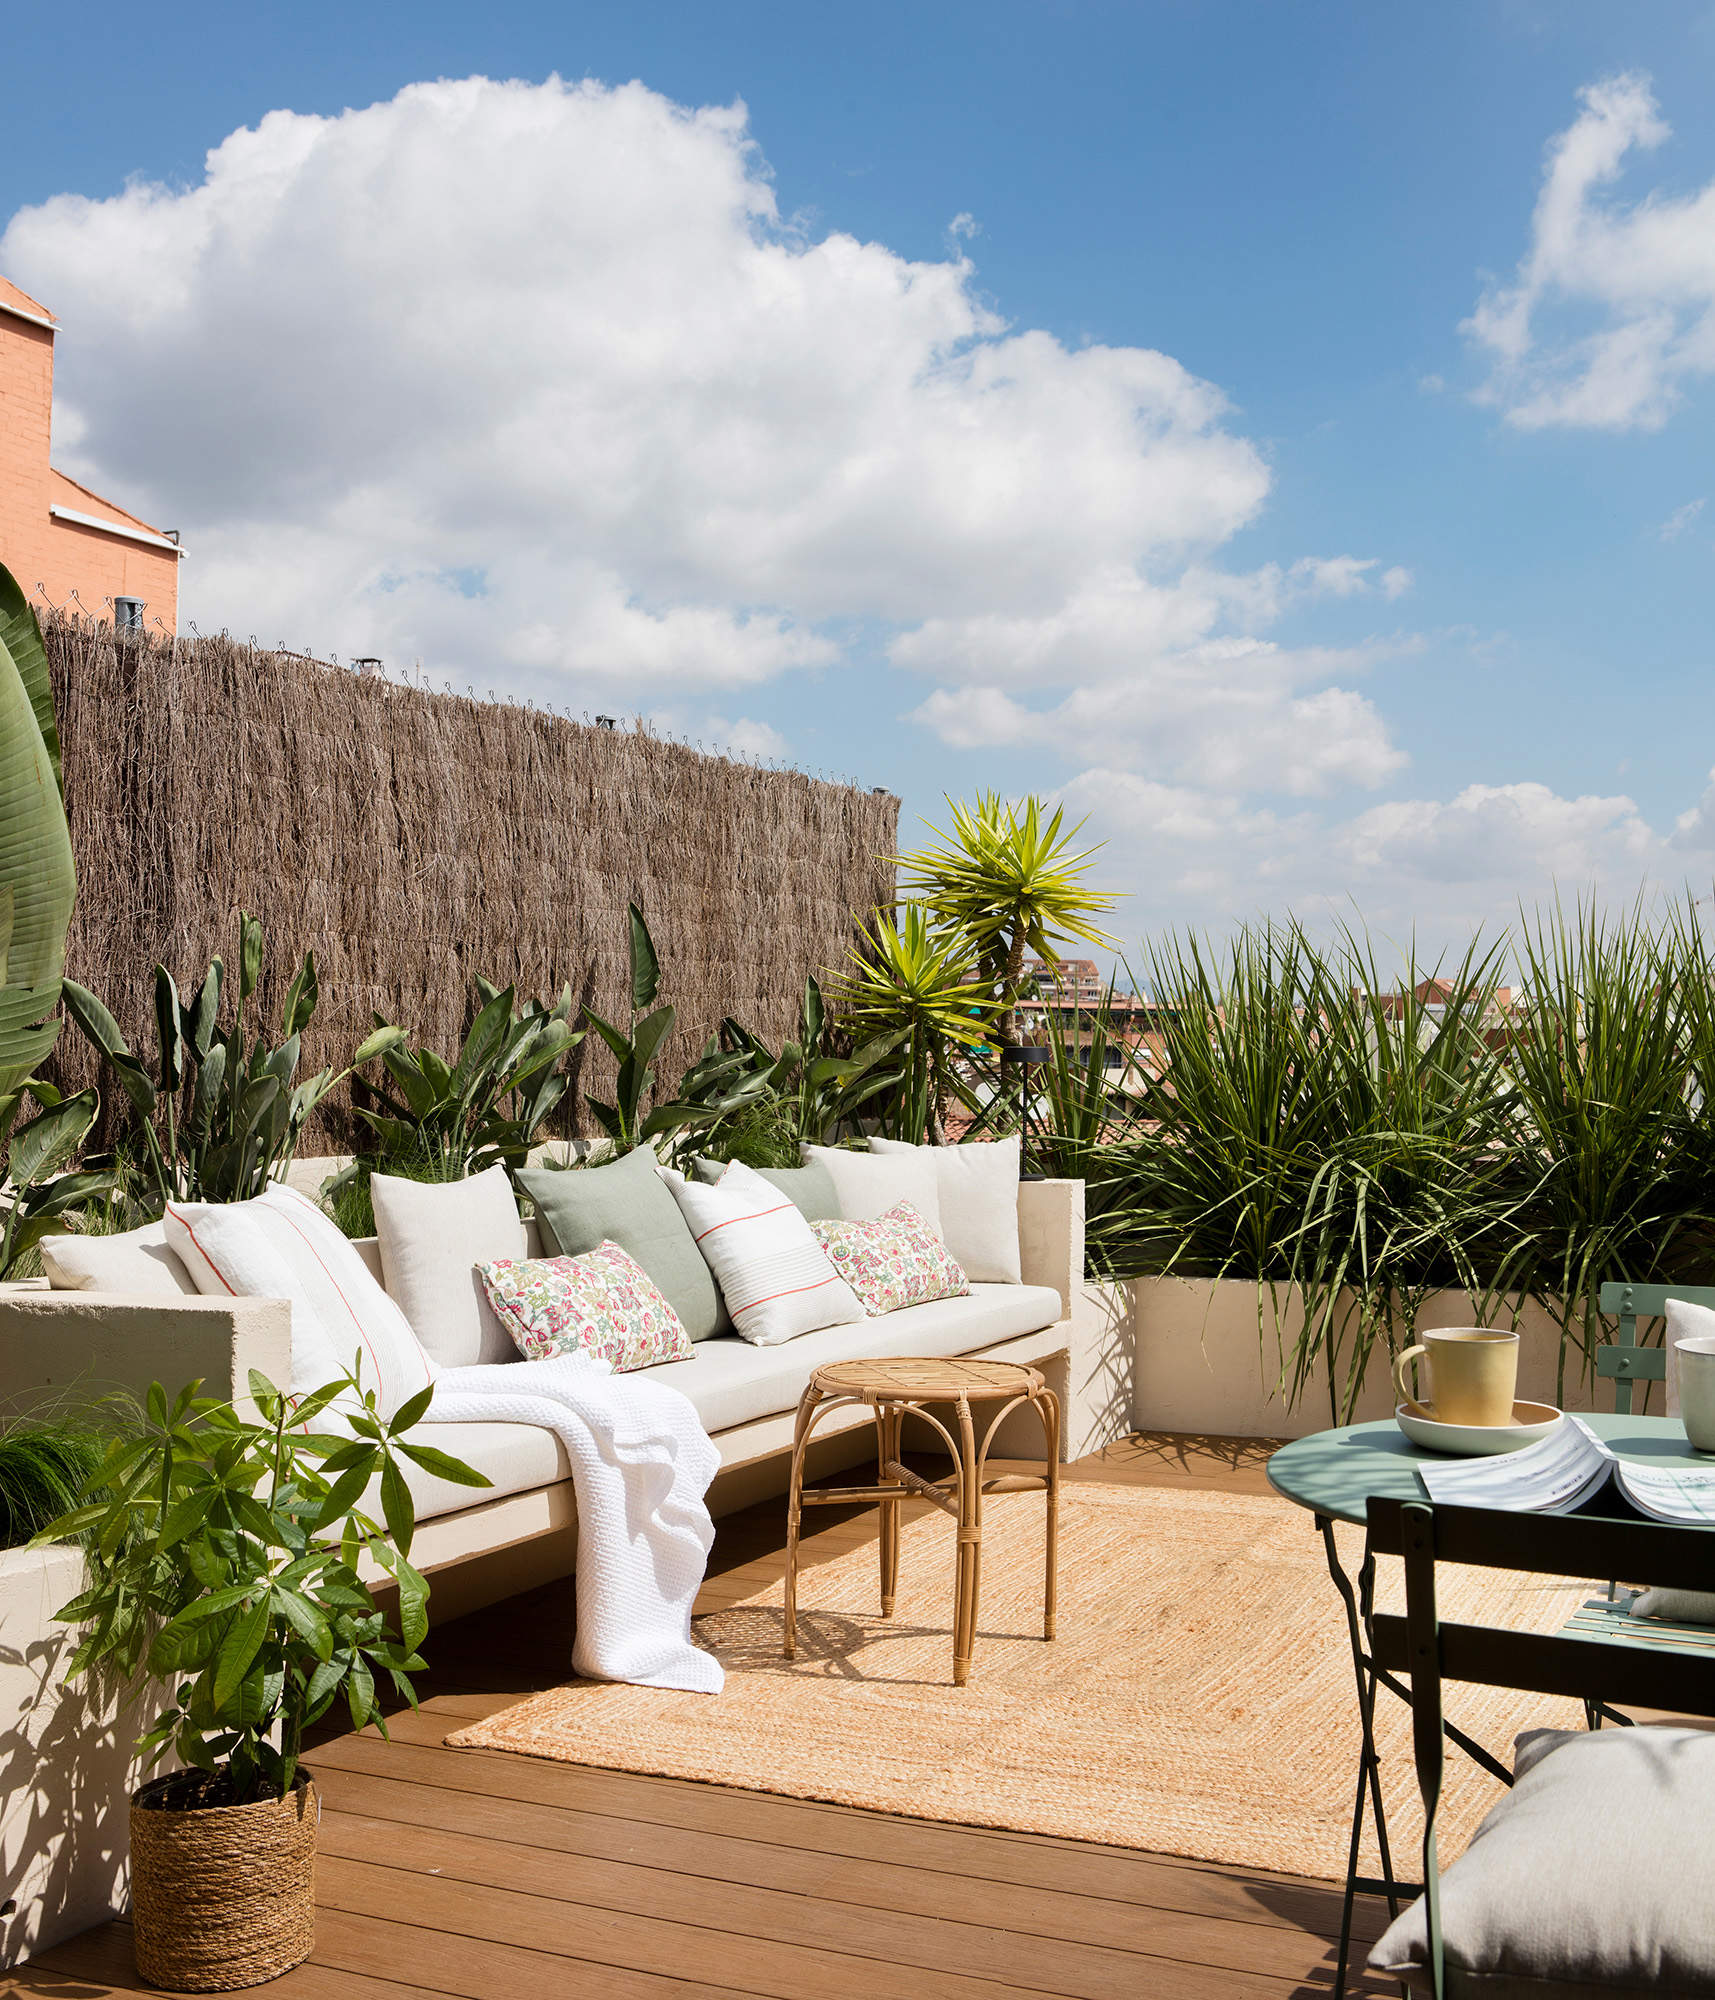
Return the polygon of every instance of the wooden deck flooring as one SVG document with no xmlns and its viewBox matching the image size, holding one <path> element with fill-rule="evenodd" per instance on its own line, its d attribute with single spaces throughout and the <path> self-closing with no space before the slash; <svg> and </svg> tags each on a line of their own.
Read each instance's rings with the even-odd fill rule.
<svg viewBox="0 0 1715 2000">
<path fill-rule="evenodd" d="M 566 1677 L 570 1591 L 558 1585 L 463 1619 L 432 1634 L 423 1713 L 395 1718 L 393 1743 L 347 1734 L 320 1744 L 312 1759 L 327 1801 L 320 1844 L 318 1939 L 313 1959 L 266 1990 L 284 2000 L 397 2000 L 445 1994 L 472 2000 L 552 2000 L 583 1993 L 609 2000 L 765 1995 L 784 2000 L 998 2000 L 1001 1995 L 1075 1996 L 1077 2000 L 1278 2000 L 1330 1992 L 1340 1895 L 1328 1884 L 1045 1837 L 934 1824 L 744 1791 L 443 1746 L 449 1730 Z M 1068 1469 L 1068 1477 L 1245 1492 L 1263 1491 L 1266 1447 L 1223 1440 L 1137 1437 Z M 78 2000 L 147 1991 L 132 1971 L 128 1927 L 116 1922 L 64 1944 L 0 1980 L 0 1994 Z M 722 1522 L 701 1608 L 737 1601 L 780 1575 L 784 1509 L 775 1501 Z M 814 1510 L 805 1560 L 826 1560 L 874 1536 L 872 1512 Z M 1360 1910 L 1363 1937 L 1375 1935 L 1375 1912 Z"/>
</svg>

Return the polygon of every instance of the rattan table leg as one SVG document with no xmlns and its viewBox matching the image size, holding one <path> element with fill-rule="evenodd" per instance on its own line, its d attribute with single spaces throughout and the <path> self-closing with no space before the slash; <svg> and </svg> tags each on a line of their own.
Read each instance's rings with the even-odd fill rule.
<svg viewBox="0 0 1715 2000">
<path fill-rule="evenodd" d="M 962 1396 L 958 1399 L 959 1449 L 958 1457 L 959 1501 L 955 1605 L 953 1677 L 956 1687 L 967 1684 L 972 1663 L 977 1612 L 981 1533 L 981 1491 L 974 1429 L 968 1400 Z"/>
<path fill-rule="evenodd" d="M 789 1482 L 786 1561 L 783 1597 L 783 1657 L 788 1660 L 794 1659 L 796 1651 L 796 1586 L 802 1507 L 802 1479 L 805 1450 L 815 1408 L 821 1399 L 813 1381 L 804 1392 L 796 1413 Z"/>
<path fill-rule="evenodd" d="M 1060 1418 L 1058 1398 L 1053 1391 L 1044 1389 L 1037 1401 L 1044 1428 L 1046 1497 L 1045 1542 L 1044 1640 L 1052 1640 L 1056 1635 L 1057 1599 L 1057 1542 L 1059 1487 L 1059 1440 Z"/>
<path fill-rule="evenodd" d="M 880 1537 L 879 1546 L 881 1615 L 892 1618 L 896 1604 L 901 1503 L 904 1486 L 887 1468 L 899 1458 L 902 1412 L 892 1405 L 878 1405 L 876 1412 L 878 1443 L 878 1485 L 897 1486 L 901 1498 L 880 1500 Z"/>
</svg>

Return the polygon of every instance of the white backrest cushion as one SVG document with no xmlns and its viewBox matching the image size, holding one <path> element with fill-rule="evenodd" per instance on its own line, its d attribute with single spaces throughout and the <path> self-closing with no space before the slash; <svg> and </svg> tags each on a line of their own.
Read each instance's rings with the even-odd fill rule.
<svg viewBox="0 0 1715 2000">
<path fill-rule="evenodd" d="M 509 1175 L 498 1163 L 479 1175 L 450 1183 L 426 1183 L 376 1172 L 370 1184 L 386 1290 L 402 1311 L 425 1351 L 443 1368 L 515 1360 L 519 1351 L 497 1315 L 475 1268 L 480 1264 L 517 1262 L 525 1257 L 525 1237 Z"/>
<path fill-rule="evenodd" d="M 58 1290 L 88 1290 L 142 1297 L 195 1295 L 199 1289 L 168 1243 L 163 1223 L 155 1222 L 130 1231 L 106 1235 L 60 1235 L 45 1237 L 40 1245 L 43 1268 L 51 1288 Z"/>
<path fill-rule="evenodd" d="M 800 1211 L 787 1195 L 747 1167 L 734 1162 L 715 1186 L 692 1182 L 668 1168 L 659 1168 L 720 1288 L 737 1333 L 755 1345 L 771 1346 L 819 1329 L 864 1320 L 863 1306 L 835 1269 Z"/>
<path fill-rule="evenodd" d="M 806 1145 L 801 1148 L 805 1163 L 823 1166 L 832 1178 L 844 1220 L 876 1220 L 902 1201 L 908 1201 L 944 1241 L 938 1186 L 933 1164 L 918 1159 L 915 1155 L 932 1150 L 907 1147 L 893 1156 Z"/>
<path fill-rule="evenodd" d="M 887 1159 L 910 1155 L 928 1164 L 935 1176 L 939 1201 L 940 1233 L 949 1251 L 972 1282 L 1022 1283 L 1018 1218 L 1020 1140 L 1017 1135 L 992 1141 L 940 1147 L 920 1146 L 871 1137 L 871 1152 Z"/>
<path fill-rule="evenodd" d="M 401 1310 L 376 1281 L 353 1245 L 321 1209 L 291 1188 L 275 1185 L 254 1200 L 231 1204 L 169 1203 L 164 1217 L 167 1240 L 203 1294 L 288 1299 L 292 1307 L 292 1366 L 287 1392 L 301 1396 L 350 1370 L 361 1355 L 363 1387 L 374 1390 L 382 1413 L 389 1416 L 440 1372 L 416 1339 Z"/>
</svg>

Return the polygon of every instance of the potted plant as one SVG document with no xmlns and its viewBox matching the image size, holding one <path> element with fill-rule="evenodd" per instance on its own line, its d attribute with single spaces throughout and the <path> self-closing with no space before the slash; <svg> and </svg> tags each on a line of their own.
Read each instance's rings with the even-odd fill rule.
<svg viewBox="0 0 1715 2000">
<path fill-rule="evenodd" d="M 114 1442 L 76 1507 L 45 1528 L 37 1540 L 82 1539 L 90 1586 L 56 1615 L 85 1629 L 66 1676 L 103 1676 L 134 1698 L 166 1688 L 166 1701 L 138 1738 L 151 1766 L 174 1753 L 184 1768 L 146 1783 L 133 1797 L 130 1814 L 136 1966 L 143 1979 L 178 1990 L 225 1991 L 258 1984 L 295 1966 L 312 1950 L 317 1789 L 299 1757 L 305 1730 L 340 1701 L 357 1729 L 373 1721 L 385 1737 L 381 1687 L 415 1704 L 411 1675 L 422 1669 L 428 1583 L 409 1563 L 415 1512 L 400 1460 L 465 1485 L 490 1481 L 451 1456 L 405 1437 L 432 1400 L 427 1388 L 385 1420 L 353 1375 L 293 1401 L 254 1371 L 249 1382 L 256 1415 L 201 1396 L 194 1382 L 170 1402 L 160 1384 L 151 1385 L 137 1434 Z M 398 1586 L 398 1629 L 393 1629 L 359 1572 L 365 1554 Z M 378 1486 L 384 1526 L 360 1508 L 371 1482 Z M 326 1411 L 338 1432 L 306 1428 Z"/>
</svg>

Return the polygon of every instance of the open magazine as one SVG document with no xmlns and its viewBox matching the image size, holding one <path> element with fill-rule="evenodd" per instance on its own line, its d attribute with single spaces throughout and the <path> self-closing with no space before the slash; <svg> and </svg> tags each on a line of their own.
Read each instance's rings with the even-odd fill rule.
<svg viewBox="0 0 1715 2000">
<path fill-rule="evenodd" d="M 1715 1461 L 1706 1467 L 1680 1463 L 1652 1465 L 1623 1460 L 1576 1416 L 1568 1415 L 1550 1435 L 1516 1452 L 1453 1463 L 1419 1465 L 1419 1472 L 1432 1500 L 1449 1504 L 1538 1512 L 1567 1513 L 1611 1484 L 1642 1513 L 1665 1522 L 1715 1525 Z"/>
</svg>

